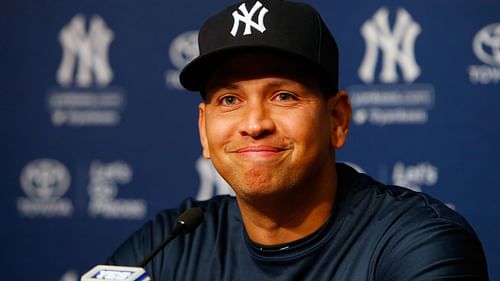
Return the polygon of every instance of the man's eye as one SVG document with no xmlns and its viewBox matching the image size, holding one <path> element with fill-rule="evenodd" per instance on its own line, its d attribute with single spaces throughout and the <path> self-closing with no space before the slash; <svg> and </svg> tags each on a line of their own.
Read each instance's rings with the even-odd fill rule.
<svg viewBox="0 0 500 281">
<path fill-rule="evenodd" d="M 222 98 L 221 99 L 220 101 L 222 105 L 228 106 L 235 105 L 238 101 L 237 97 L 233 96 L 226 96 Z"/>
<path fill-rule="evenodd" d="M 292 101 L 296 100 L 296 97 L 290 93 L 284 92 L 283 93 L 279 93 L 275 98 L 276 100 L 281 101 Z"/>
</svg>

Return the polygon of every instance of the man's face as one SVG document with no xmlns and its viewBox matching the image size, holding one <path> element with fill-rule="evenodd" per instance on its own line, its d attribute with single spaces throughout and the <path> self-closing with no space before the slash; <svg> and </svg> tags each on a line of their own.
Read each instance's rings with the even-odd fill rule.
<svg viewBox="0 0 500 281">
<path fill-rule="evenodd" d="M 208 81 L 205 96 L 205 102 L 200 105 L 199 127 L 204 156 L 211 159 L 217 170 L 233 188 L 238 196 L 249 199 L 272 195 L 311 185 L 332 171 L 334 160 L 334 149 L 342 145 L 344 140 L 339 138 L 337 132 L 339 126 L 335 116 L 335 103 L 325 98 L 316 79 L 298 66 L 279 56 L 261 53 L 241 56 L 227 60 L 218 67 Z"/>
</svg>

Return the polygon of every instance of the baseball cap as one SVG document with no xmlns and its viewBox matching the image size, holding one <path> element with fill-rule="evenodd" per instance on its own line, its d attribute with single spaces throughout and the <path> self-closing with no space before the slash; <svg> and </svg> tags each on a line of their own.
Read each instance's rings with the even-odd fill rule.
<svg viewBox="0 0 500 281">
<path fill-rule="evenodd" d="M 189 91 L 202 91 L 210 74 L 221 60 L 246 52 L 258 50 L 267 50 L 284 54 L 309 68 L 321 82 L 335 92 L 338 90 L 338 48 L 334 38 L 328 29 L 317 11 L 308 4 L 282 0 L 247 0 L 235 5 L 229 6 L 221 12 L 211 17 L 203 24 L 198 35 L 199 55 L 184 67 L 180 74 L 180 82 Z"/>
</svg>

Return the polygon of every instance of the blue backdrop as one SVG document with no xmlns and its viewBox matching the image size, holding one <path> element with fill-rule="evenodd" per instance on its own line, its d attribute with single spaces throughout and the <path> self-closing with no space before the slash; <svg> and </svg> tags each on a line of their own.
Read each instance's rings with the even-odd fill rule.
<svg viewBox="0 0 500 281">
<path fill-rule="evenodd" d="M 206 18 L 232 2 L 191 0 L 176 1 L 88 0 L 2 0 L 0 4 L 0 155 L 1 214 L 2 219 L 0 263 L 4 269 L 2 280 L 51 280 L 72 281 L 95 264 L 100 263 L 134 230 L 161 209 L 175 207 L 187 196 L 203 198 L 230 191 L 208 162 L 202 159 L 196 124 L 199 95 L 182 90 L 178 81 L 179 70 L 197 54 L 196 31 Z M 319 10 L 339 44 L 341 60 L 340 86 L 351 94 L 353 109 L 353 122 L 347 146 L 337 153 L 339 160 L 348 162 L 383 182 L 404 185 L 433 195 L 464 215 L 477 231 L 487 254 L 491 280 L 500 280 L 500 172 L 498 162 L 500 158 L 500 2 L 496 0 L 393 1 L 389 0 L 327 1 L 308 1 Z"/>
</svg>

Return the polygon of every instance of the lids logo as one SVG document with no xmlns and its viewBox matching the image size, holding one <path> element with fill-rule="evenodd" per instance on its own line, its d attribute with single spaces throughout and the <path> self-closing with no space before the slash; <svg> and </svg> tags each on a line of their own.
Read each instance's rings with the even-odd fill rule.
<svg viewBox="0 0 500 281">
<path fill-rule="evenodd" d="M 479 60 L 483 62 L 492 66 L 500 66 L 500 23 L 494 23 L 486 26 L 479 31 L 475 36 L 473 42 L 473 48 L 474 52 Z"/>
<path fill-rule="evenodd" d="M 397 82 L 398 78 L 396 67 L 399 64 L 405 81 L 411 83 L 420 75 L 420 69 L 416 62 L 414 52 L 414 47 L 416 39 L 421 31 L 420 25 L 414 21 L 409 13 L 403 8 L 398 9 L 395 23 L 392 32 L 389 26 L 389 13 L 387 8 L 382 7 L 374 14 L 373 18 L 365 22 L 361 28 L 361 32 L 366 44 L 366 49 L 363 61 L 358 71 L 360 79 L 366 83 L 370 83 L 374 81 L 375 69 L 378 57 L 379 49 L 383 53 L 382 68 L 380 75 L 380 80 L 385 83 L 392 83 Z"/>
<path fill-rule="evenodd" d="M 262 33 L 267 30 L 264 24 L 264 17 L 267 13 L 268 9 L 262 5 L 262 3 L 258 1 L 256 2 L 249 12 L 247 9 L 245 3 L 241 4 L 238 8 L 238 10 L 234 11 L 232 14 L 234 21 L 233 26 L 230 33 L 234 38 L 238 32 L 239 26 L 240 21 L 246 24 L 244 30 L 243 35 L 250 35 L 252 32 L 252 27 Z M 253 21 L 254 14 L 260 9 L 258 16 L 258 22 Z M 240 10 L 241 14 L 237 11 Z"/>
<path fill-rule="evenodd" d="M 106 25 L 103 19 L 98 16 L 93 16 L 90 22 L 89 32 L 85 32 L 85 19 L 83 15 L 76 15 L 61 31 L 59 35 L 59 40 L 63 49 L 63 54 L 61 63 L 57 72 L 57 81 L 63 86 L 69 86 L 73 81 L 73 74 L 76 68 L 76 84 L 81 87 L 89 87 L 92 83 L 92 71 L 95 75 L 95 79 L 98 86 L 105 87 L 112 81 L 113 74 L 108 61 L 108 49 L 110 44 L 113 39 L 113 33 Z M 78 68 L 76 63 L 78 60 Z"/>
</svg>

